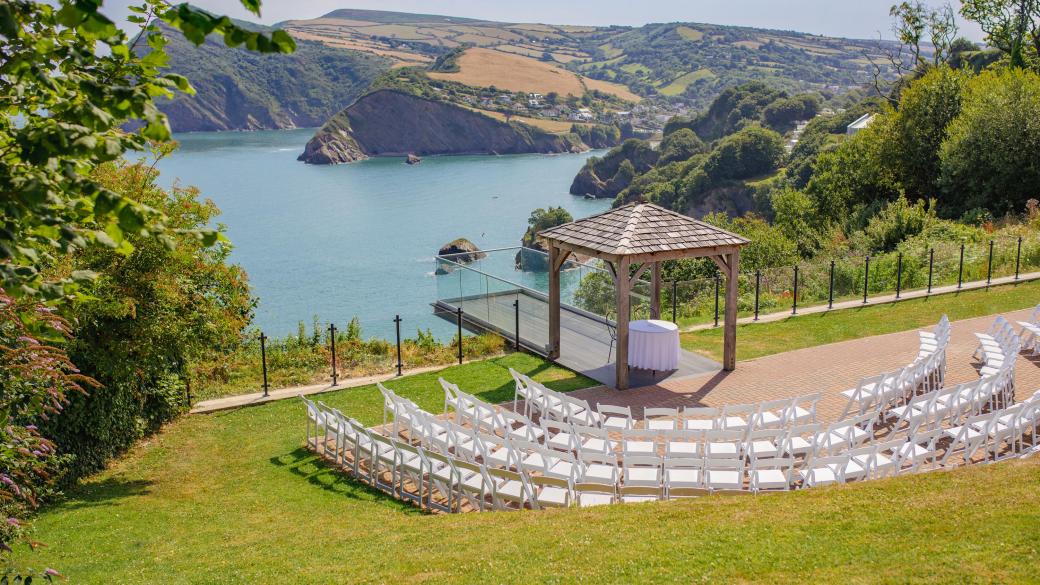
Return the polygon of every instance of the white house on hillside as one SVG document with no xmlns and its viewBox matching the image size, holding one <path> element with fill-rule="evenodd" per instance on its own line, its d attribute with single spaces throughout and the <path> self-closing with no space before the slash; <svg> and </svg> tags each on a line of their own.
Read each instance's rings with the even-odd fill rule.
<svg viewBox="0 0 1040 585">
<path fill-rule="evenodd" d="M 874 114 L 865 114 L 847 126 L 847 135 L 853 135 L 866 128 L 873 120 L 875 116 Z"/>
</svg>

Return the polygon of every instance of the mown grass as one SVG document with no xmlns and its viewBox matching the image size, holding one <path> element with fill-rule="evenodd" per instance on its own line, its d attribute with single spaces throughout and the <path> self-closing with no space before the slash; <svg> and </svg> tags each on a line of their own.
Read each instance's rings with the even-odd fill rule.
<svg viewBox="0 0 1040 585">
<path fill-rule="evenodd" d="M 936 296 L 880 305 L 867 305 L 863 307 L 790 317 L 781 321 L 738 325 L 737 359 L 744 360 L 829 343 L 923 327 L 936 323 L 942 314 L 947 314 L 951 320 L 965 319 L 1036 306 L 1040 299 L 1040 280 L 1024 283 Z M 703 354 L 720 361 L 722 357 L 722 327 L 682 334 L 682 345 L 685 349 Z"/>
<path fill-rule="evenodd" d="M 66 500 L 40 513 L 35 537 L 47 546 L 32 553 L 20 549 L 14 558 L 18 566 L 57 567 L 74 583 L 273 583 L 277 582 L 426 583 L 543 582 L 550 583 L 767 582 L 1027 582 L 1035 580 L 1040 538 L 1040 458 L 798 492 L 741 498 L 711 497 L 692 501 L 534 512 L 429 516 L 346 478 L 303 448 L 303 407 L 295 400 L 183 419 L 69 493 Z M 491 402 L 511 399 L 513 389 L 506 367 L 513 366 L 562 391 L 588 386 L 594 382 L 526 354 L 511 355 L 398 380 L 388 385 L 428 409 L 440 410 L 444 396 L 435 380 L 439 374 Z M 323 401 L 372 425 L 382 422 L 381 397 L 371 386 L 320 395 Z M 968 316 L 955 306 L 941 308 L 955 318 Z"/>
</svg>

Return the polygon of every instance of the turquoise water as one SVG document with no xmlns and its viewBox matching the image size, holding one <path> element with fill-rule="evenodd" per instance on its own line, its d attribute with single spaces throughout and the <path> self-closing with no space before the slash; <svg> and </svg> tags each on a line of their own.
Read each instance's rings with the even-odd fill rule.
<svg viewBox="0 0 1040 585">
<path fill-rule="evenodd" d="M 441 337 L 452 335 L 453 328 L 433 315 L 429 304 L 435 299 L 434 258 L 441 244 L 465 236 L 484 249 L 517 246 L 526 227 L 527 217 L 534 208 L 562 205 L 578 218 L 608 209 L 609 200 L 588 200 L 567 194 L 571 181 L 590 154 L 431 157 L 412 167 L 399 159 L 375 159 L 347 165 L 313 166 L 295 161 L 313 130 L 241 133 L 197 133 L 177 135 L 181 150 L 159 163 L 162 184 L 196 185 L 221 208 L 229 237 L 235 246 L 232 259 L 246 269 L 259 303 L 254 323 L 270 335 L 281 336 L 294 331 L 299 320 L 310 324 L 314 315 L 341 328 L 355 315 L 360 318 L 365 336 L 392 337 L 394 314 L 402 315 L 402 332 L 412 337 L 416 328 L 431 328 Z"/>
</svg>

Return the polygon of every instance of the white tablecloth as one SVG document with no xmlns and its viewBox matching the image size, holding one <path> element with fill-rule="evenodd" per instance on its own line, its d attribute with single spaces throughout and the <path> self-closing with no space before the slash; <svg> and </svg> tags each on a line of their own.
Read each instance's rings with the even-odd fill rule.
<svg viewBox="0 0 1040 585">
<path fill-rule="evenodd" d="M 669 371 L 678 369 L 680 353 L 679 329 L 675 323 L 661 320 L 642 320 L 631 322 L 629 326 L 629 342 L 628 365 L 634 368 L 661 371 Z"/>
</svg>

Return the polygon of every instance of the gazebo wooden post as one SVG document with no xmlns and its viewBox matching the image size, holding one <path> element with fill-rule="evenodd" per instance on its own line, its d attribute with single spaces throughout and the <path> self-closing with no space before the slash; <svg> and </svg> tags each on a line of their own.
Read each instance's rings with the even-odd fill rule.
<svg viewBox="0 0 1040 585">
<path fill-rule="evenodd" d="M 548 292 L 549 302 L 549 339 L 548 358 L 555 359 L 560 358 L 561 348 L 561 293 L 560 274 L 557 267 L 560 254 L 560 250 L 555 244 L 549 243 L 549 288 Z"/>
<path fill-rule="evenodd" d="M 616 362 L 616 382 L 617 390 L 626 390 L 629 386 L 628 351 L 631 289 L 630 266 L 630 261 L 627 256 L 623 256 L 616 262 L 615 279 L 616 301 L 617 314 L 616 318 L 617 346 L 615 354 Z"/>
<path fill-rule="evenodd" d="M 724 350 L 723 369 L 728 372 L 736 369 L 736 346 L 737 318 L 739 283 L 739 248 L 735 250 L 726 256 L 727 272 L 727 280 L 725 314 L 724 331 Z"/>
<path fill-rule="evenodd" d="M 654 262 L 652 268 L 651 296 L 650 305 L 650 319 L 660 319 L 661 287 L 661 262 Z"/>
</svg>

